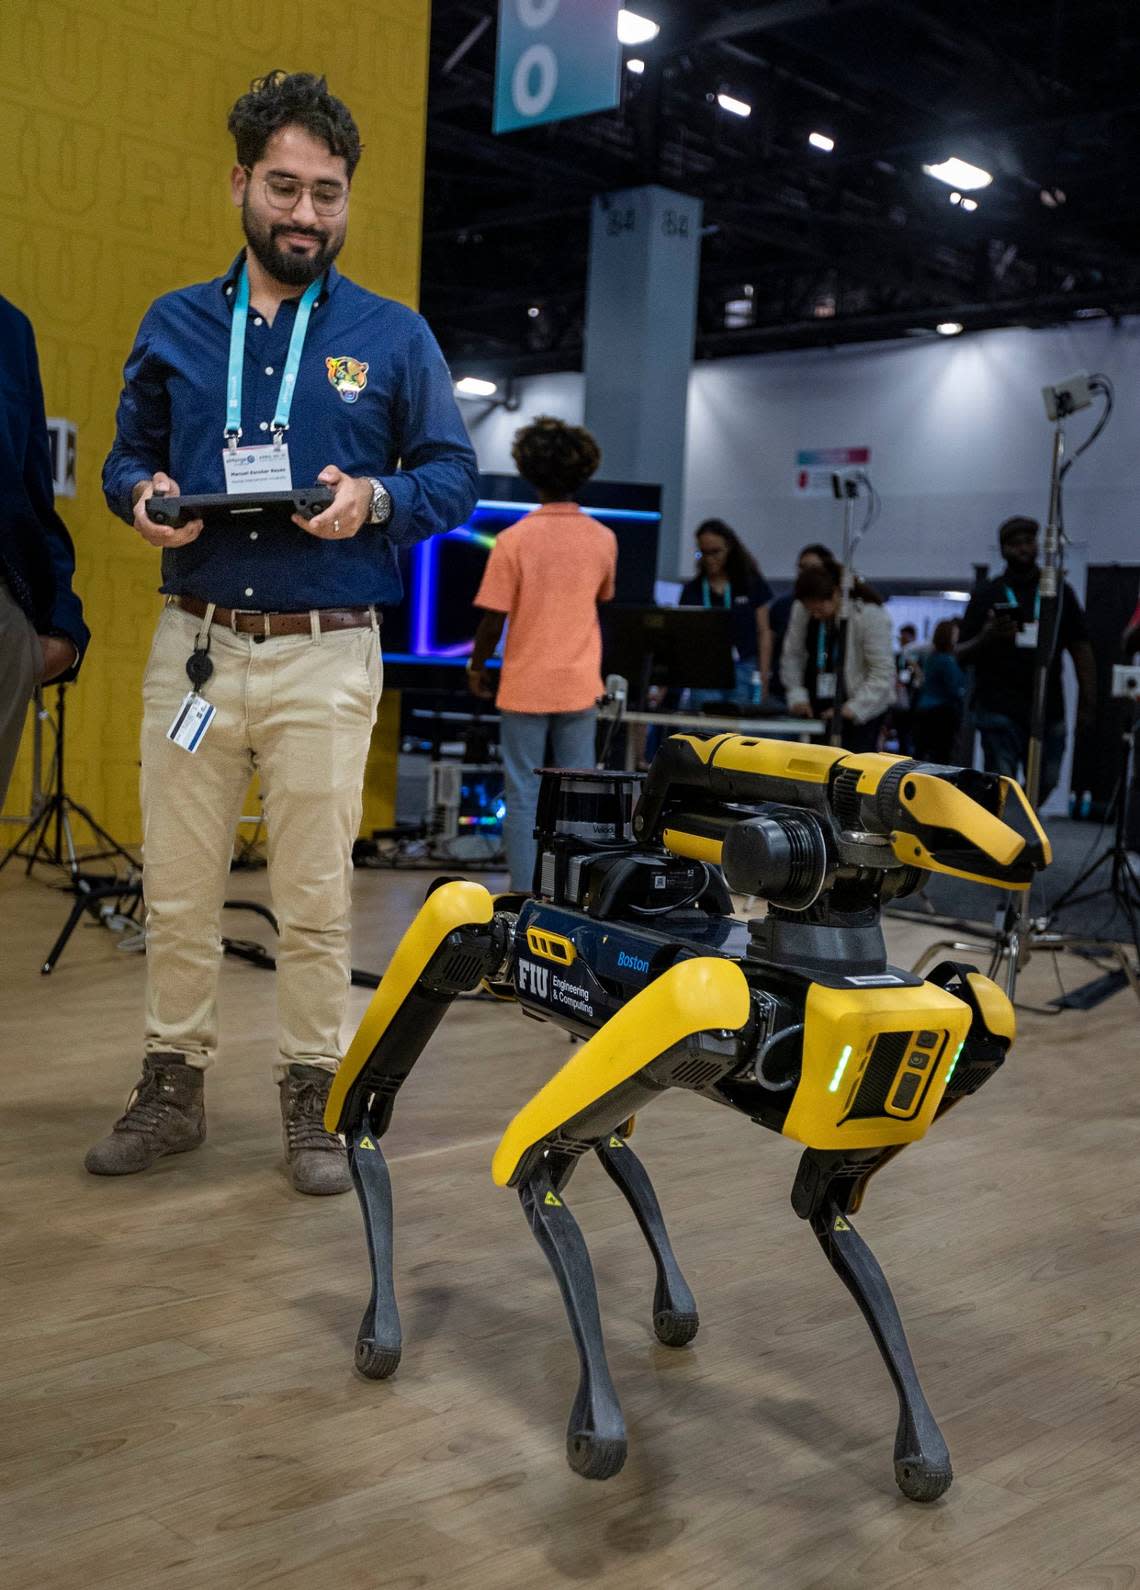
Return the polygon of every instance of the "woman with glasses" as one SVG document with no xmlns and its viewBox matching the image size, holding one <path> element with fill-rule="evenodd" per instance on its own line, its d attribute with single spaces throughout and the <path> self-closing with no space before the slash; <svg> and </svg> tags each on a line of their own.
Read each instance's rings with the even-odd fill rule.
<svg viewBox="0 0 1140 1590">
<path fill-rule="evenodd" d="M 692 690 L 689 703 L 696 707 L 713 700 L 729 700 L 738 706 L 757 705 L 766 693 L 771 661 L 771 636 L 767 610 L 773 595 L 756 562 L 733 529 L 720 519 L 707 519 L 695 531 L 698 570 L 696 576 L 682 587 L 680 605 L 728 609 L 732 615 L 733 649 L 737 682 L 729 695 L 715 690 Z"/>
</svg>

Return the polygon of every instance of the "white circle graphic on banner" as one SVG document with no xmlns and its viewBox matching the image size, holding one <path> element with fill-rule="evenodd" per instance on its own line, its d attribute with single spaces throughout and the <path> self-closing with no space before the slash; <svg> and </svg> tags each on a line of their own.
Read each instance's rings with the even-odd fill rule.
<svg viewBox="0 0 1140 1590">
<path fill-rule="evenodd" d="M 523 52 L 515 66 L 512 78 L 512 95 L 514 106 L 520 115 L 531 118 L 538 116 L 550 105 L 556 90 L 558 78 L 558 65 L 556 56 L 548 45 L 536 43 Z M 532 88 L 531 78 L 537 72 L 538 83 Z"/>
<path fill-rule="evenodd" d="M 547 24 L 557 12 L 560 0 L 516 0 L 519 19 L 523 26 L 534 30 Z"/>
</svg>

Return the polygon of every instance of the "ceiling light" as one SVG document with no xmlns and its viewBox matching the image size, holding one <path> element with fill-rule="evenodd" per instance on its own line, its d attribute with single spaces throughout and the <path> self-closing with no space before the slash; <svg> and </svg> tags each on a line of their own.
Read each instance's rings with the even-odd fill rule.
<svg viewBox="0 0 1140 1590">
<path fill-rule="evenodd" d="M 961 208 L 966 211 L 970 212 L 978 210 L 978 201 L 968 197 L 963 197 L 961 201 Z"/>
<path fill-rule="evenodd" d="M 619 40 L 623 45 L 637 45 L 654 40 L 660 31 L 659 24 L 632 11 L 623 8 L 618 11 L 617 29 Z"/>
<path fill-rule="evenodd" d="M 813 131 L 808 138 L 809 145 L 825 152 L 831 152 L 835 146 L 835 140 L 823 133 Z"/>
<path fill-rule="evenodd" d="M 532 305 L 528 307 L 528 316 L 533 319 L 538 317 L 540 314 L 540 306 Z"/>
<path fill-rule="evenodd" d="M 626 60 L 626 69 L 635 75 L 640 75 L 644 73 L 645 69 L 645 61 L 637 57 Z"/>
<path fill-rule="evenodd" d="M 945 336 L 953 336 L 961 333 L 964 329 L 963 323 L 953 321 L 945 321 L 937 324 L 936 329 L 939 334 Z"/>
<path fill-rule="evenodd" d="M 743 118 L 750 117 L 752 106 L 723 92 L 716 95 L 717 102 L 722 109 L 730 113 Z"/>
<path fill-rule="evenodd" d="M 960 205 L 962 202 L 962 193 L 953 190 L 949 195 L 949 203 L 956 205 Z"/>
<path fill-rule="evenodd" d="M 469 397 L 489 397 L 495 395 L 498 385 L 494 382 L 469 376 L 465 376 L 455 383 L 455 390 L 458 395 Z"/>
<path fill-rule="evenodd" d="M 938 164 L 924 164 L 923 169 L 925 173 L 953 187 L 968 191 L 988 187 L 993 180 L 992 174 L 957 157 L 951 157 Z"/>
</svg>

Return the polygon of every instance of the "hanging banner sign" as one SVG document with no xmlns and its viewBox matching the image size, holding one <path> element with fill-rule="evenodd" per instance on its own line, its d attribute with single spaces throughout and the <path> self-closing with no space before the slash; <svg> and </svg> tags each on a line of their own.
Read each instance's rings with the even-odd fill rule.
<svg viewBox="0 0 1140 1590">
<path fill-rule="evenodd" d="M 795 489 L 797 494 L 808 496 L 833 496 L 832 475 L 847 475 L 869 467 L 871 452 L 870 447 L 850 447 L 798 451 L 796 456 Z"/>
<path fill-rule="evenodd" d="M 493 131 L 497 134 L 613 108 L 619 103 L 621 52 L 616 23 L 621 0 L 500 0 L 493 123 Z"/>
</svg>

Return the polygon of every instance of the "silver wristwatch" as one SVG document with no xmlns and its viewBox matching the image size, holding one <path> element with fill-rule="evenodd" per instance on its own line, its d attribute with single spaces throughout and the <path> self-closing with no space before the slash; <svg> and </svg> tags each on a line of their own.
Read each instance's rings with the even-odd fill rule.
<svg viewBox="0 0 1140 1590">
<path fill-rule="evenodd" d="M 385 524 L 392 514 L 392 501 L 389 493 L 380 480 L 373 477 L 368 477 L 372 490 L 370 510 L 368 522 L 372 524 Z"/>
</svg>

